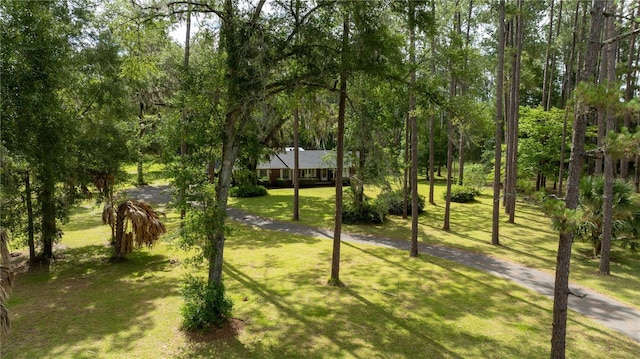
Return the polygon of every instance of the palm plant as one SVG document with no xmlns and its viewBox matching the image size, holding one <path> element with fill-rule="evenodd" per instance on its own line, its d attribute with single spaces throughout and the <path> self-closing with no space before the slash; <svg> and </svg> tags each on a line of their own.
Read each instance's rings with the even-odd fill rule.
<svg viewBox="0 0 640 359">
<path fill-rule="evenodd" d="M 624 248 L 628 247 L 634 251 L 640 249 L 640 203 L 632 197 L 633 189 L 628 183 L 620 179 L 615 179 L 613 186 L 613 210 L 612 239 Z M 601 249 L 601 242 L 603 218 L 603 207 L 604 179 L 600 177 L 585 177 L 580 184 L 580 206 L 583 212 L 583 218 L 576 231 L 576 237 L 584 241 L 589 241 L 593 244 L 594 256 L 599 256 Z"/>
<path fill-rule="evenodd" d="M 5 229 L 1 229 L 0 232 L 0 337 L 4 338 L 4 337 L 8 332 L 10 325 L 10 321 L 9 314 L 5 306 L 7 300 L 12 288 L 14 274 L 11 267 L 10 256 L 8 249 L 8 235 Z"/>
<path fill-rule="evenodd" d="M 134 248 L 138 248 L 144 245 L 151 247 L 158 239 L 162 234 L 166 233 L 166 228 L 159 218 L 159 214 L 147 203 L 141 200 L 125 199 L 116 206 L 110 203 L 106 204 L 103 210 L 102 219 L 104 224 L 109 224 L 112 229 L 112 239 L 111 243 L 114 249 L 114 258 L 121 259 L 127 254 L 132 252 Z"/>
</svg>

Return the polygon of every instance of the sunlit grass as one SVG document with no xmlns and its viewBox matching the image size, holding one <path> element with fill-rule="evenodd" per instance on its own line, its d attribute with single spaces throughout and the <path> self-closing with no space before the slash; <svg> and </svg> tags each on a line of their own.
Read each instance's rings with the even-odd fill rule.
<svg viewBox="0 0 640 359">
<path fill-rule="evenodd" d="M 62 241 L 67 247 L 50 267 L 19 274 L 16 288 L 9 303 L 13 321 L 12 333 L 2 347 L 1 358 L 369 358 L 373 357 L 394 358 L 538 358 L 548 356 L 551 321 L 551 302 L 546 298 L 501 279 L 458 264 L 426 256 L 411 259 L 401 251 L 365 245 L 342 244 L 341 278 L 345 287 L 333 287 L 326 284 L 330 269 L 331 241 L 272 232 L 235 225 L 226 243 L 224 276 L 227 290 L 235 303 L 234 317 L 245 326 L 236 336 L 202 339 L 181 331 L 179 308 L 181 304 L 179 289 L 183 274 L 195 271 L 178 264 L 189 255 L 163 242 L 153 248 L 136 251 L 123 263 L 110 263 L 109 230 L 99 222 L 99 209 L 84 208 L 74 212 Z M 600 357 L 634 358 L 640 347 L 629 339 L 573 312 L 570 316 L 567 357 Z M 169 213 L 170 230 L 177 229 L 176 213 Z M 194 273 L 205 276 L 204 268 Z"/>
<path fill-rule="evenodd" d="M 437 185 L 434 198 L 437 205 L 425 205 L 426 212 L 419 216 L 419 240 L 429 244 L 444 245 L 486 254 L 516 262 L 551 273 L 555 272 L 558 236 L 552 229 L 546 216 L 533 205 L 518 201 L 515 224 L 507 223 L 508 215 L 501 214 L 500 236 L 501 246 L 490 246 L 492 223 L 492 206 L 491 189 L 486 189 L 476 202 L 467 204 L 451 203 L 450 231 L 443 231 L 444 205 L 443 193 L 446 188 L 442 182 Z M 598 261 L 592 257 L 589 243 L 575 242 L 571 270 L 571 281 L 584 285 L 602 293 L 611 296 L 640 309 L 640 278 L 637 274 L 640 267 L 640 255 L 614 246 L 612 251 L 611 276 L 597 275 Z M 315 227 L 333 228 L 335 188 L 327 187 L 300 189 L 300 222 Z M 267 197 L 234 199 L 230 200 L 231 205 L 255 214 L 284 221 L 291 221 L 293 208 L 293 189 L 271 189 Z M 344 225 L 342 230 L 405 240 L 410 240 L 411 222 L 398 216 L 389 216 L 387 221 L 382 225 L 359 226 L 355 225 Z M 428 184 L 420 180 L 418 192 L 426 197 L 428 193 Z M 369 189 L 367 195 L 375 197 L 375 189 Z"/>
</svg>

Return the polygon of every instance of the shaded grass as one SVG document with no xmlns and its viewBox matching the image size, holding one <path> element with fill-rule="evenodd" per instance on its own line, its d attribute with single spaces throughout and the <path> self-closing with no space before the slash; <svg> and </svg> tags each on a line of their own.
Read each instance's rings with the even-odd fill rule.
<svg viewBox="0 0 640 359">
<path fill-rule="evenodd" d="M 425 212 L 419 216 L 419 240 L 426 243 L 444 245 L 486 254 L 551 273 L 555 272 L 558 234 L 551 229 L 549 221 L 535 206 L 522 202 L 517 204 L 515 225 L 507 223 L 508 215 L 501 214 L 500 238 L 502 246 L 490 246 L 492 222 L 492 200 L 489 189 L 474 202 L 465 204 L 455 203 L 451 205 L 450 231 L 443 231 L 444 202 L 441 198 L 445 188 L 443 183 L 437 183 L 435 197 L 436 205 L 425 205 Z M 597 275 L 598 259 L 591 258 L 590 244 L 575 241 L 571 269 L 571 281 L 588 287 L 640 309 L 640 278 L 636 275 L 640 269 L 640 254 L 627 251 L 616 246 L 612 248 L 611 276 Z M 319 188 L 300 189 L 300 222 L 307 225 L 325 228 L 333 228 L 335 188 Z M 230 200 L 230 204 L 251 213 L 280 220 L 291 221 L 293 205 L 293 189 L 276 189 L 269 191 L 269 196 L 257 198 L 235 198 Z M 389 216 L 384 224 L 367 226 L 343 225 L 343 231 L 369 234 L 405 240 L 410 240 L 411 220 L 405 220 L 398 216 Z M 428 184 L 420 180 L 419 193 L 427 196 Z M 367 194 L 372 198 L 377 194 L 375 189 L 368 189 Z"/>
<path fill-rule="evenodd" d="M 187 256 L 162 242 L 155 249 L 135 251 L 124 263 L 111 263 L 107 259 L 111 250 L 103 245 L 104 237 L 93 235 L 80 239 L 87 229 L 67 230 L 68 246 L 50 268 L 19 274 L 18 284 L 9 304 L 14 326 L 8 342 L 2 346 L 2 358 L 367 358 L 375 357 L 386 358 L 536 358 L 548 356 L 552 303 L 546 298 L 506 281 L 452 262 L 426 256 L 410 259 L 401 251 L 365 245 L 344 243 L 342 248 L 341 277 L 345 287 L 334 287 L 326 284 L 330 269 L 331 241 L 279 233 L 234 225 L 226 245 L 224 275 L 227 289 L 235 303 L 234 316 L 243 322 L 243 329 L 230 337 L 219 339 L 187 335 L 180 326 L 178 286 L 187 269 L 173 263 Z M 640 347 L 626 338 L 572 312 L 569 326 L 568 357 L 601 357 L 634 358 Z M 195 274 L 205 275 L 204 269 Z"/>
</svg>

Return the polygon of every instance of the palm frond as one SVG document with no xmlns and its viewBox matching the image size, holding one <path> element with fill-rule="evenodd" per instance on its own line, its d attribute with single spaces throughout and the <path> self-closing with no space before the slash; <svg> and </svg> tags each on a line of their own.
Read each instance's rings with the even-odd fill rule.
<svg viewBox="0 0 640 359">
<path fill-rule="evenodd" d="M 152 247 L 162 234 L 166 233 L 166 229 L 160 218 L 158 213 L 146 202 L 139 200 L 128 199 L 119 204 L 116 214 L 116 222 L 121 223 L 118 227 L 122 232 L 115 235 L 120 239 L 116 249 L 118 257 L 132 252 L 134 248 L 138 248 L 144 245 Z"/>
</svg>

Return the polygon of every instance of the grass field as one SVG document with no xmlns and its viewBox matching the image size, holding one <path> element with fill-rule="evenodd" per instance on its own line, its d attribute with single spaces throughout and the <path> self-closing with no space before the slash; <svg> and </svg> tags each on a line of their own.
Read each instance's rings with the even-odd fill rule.
<svg viewBox="0 0 640 359">
<path fill-rule="evenodd" d="M 444 245 L 487 254 L 554 274 L 557 250 L 558 234 L 551 229 L 549 220 L 533 205 L 521 202 L 517 203 L 515 224 L 507 223 L 508 215 L 502 214 L 500 232 L 501 247 L 491 246 L 492 197 L 488 188 L 475 202 L 465 204 L 455 203 L 451 204 L 450 231 L 442 231 L 445 201 L 442 197 L 445 187 L 443 183 L 438 183 L 435 193 L 435 207 L 426 203 L 425 212 L 419 216 L 419 240 L 431 244 Z M 571 269 L 571 281 L 591 288 L 640 309 L 640 278 L 637 274 L 640 267 L 640 253 L 633 253 L 616 246 L 612 248 L 611 276 L 597 275 L 598 259 L 593 258 L 590 244 L 575 241 Z M 300 189 L 300 222 L 311 226 L 333 228 L 333 221 L 335 189 L 327 187 Z M 271 189 L 267 197 L 231 199 L 230 204 L 251 213 L 280 220 L 291 221 L 293 208 L 293 189 Z M 403 240 L 410 240 L 411 222 L 398 216 L 389 216 L 387 222 L 382 225 L 361 226 L 357 225 L 343 225 L 343 231 L 364 233 Z M 428 196 L 428 184 L 421 180 L 418 193 Z M 369 196 L 375 196 L 375 189 L 370 189 Z"/>
<path fill-rule="evenodd" d="M 205 275 L 204 268 L 196 269 L 182 265 L 191 254 L 179 250 L 167 239 L 151 249 L 140 249 L 122 263 L 110 263 L 109 228 L 101 224 L 100 209 L 87 203 L 72 212 L 56 259 L 50 266 L 21 271 L 9 302 L 13 323 L 12 331 L 0 350 L 1 358 L 530 358 L 548 357 L 552 314 L 550 300 L 499 278 L 450 262 L 426 256 L 411 259 L 403 251 L 344 243 L 342 247 L 341 276 L 344 288 L 326 285 L 330 270 L 331 241 L 270 232 L 232 224 L 232 231 L 226 243 L 224 277 L 228 293 L 235 302 L 232 324 L 211 332 L 191 334 L 181 330 L 179 283 L 187 272 Z M 488 198 L 481 197 L 479 202 L 465 207 L 452 207 L 452 233 L 440 232 L 439 207 L 431 208 L 421 218 L 422 240 L 485 252 L 551 271 L 554 238 L 543 217 L 532 208 L 520 207 L 516 226 L 503 225 L 505 248 L 488 246 L 482 210 Z M 636 358 L 640 345 L 574 312 L 569 314 L 567 358 Z M 302 218 L 305 223 L 329 227 L 332 214 L 331 189 L 304 189 Z M 233 204 L 256 213 L 282 219 L 290 218 L 290 190 L 277 190 L 262 199 L 234 200 Z M 577 245 L 571 275 L 593 288 L 605 288 L 594 264 L 579 253 L 587 246 Z M 393 217 L 387 227 L 346 227 L 347 231 L 367 232 L 406 239 L 407 224 Z M 639 292 L 618 263 L 612 268 L 617 285 L 610 288 L 613 296 L 632 297 Z M 625 259 L 630 274 L 639 267 L 637 257 L 616 251 L 616 259 Z M 171 239 L 179 225 L 176 212 L 167 211 Z"/>
</svg>

